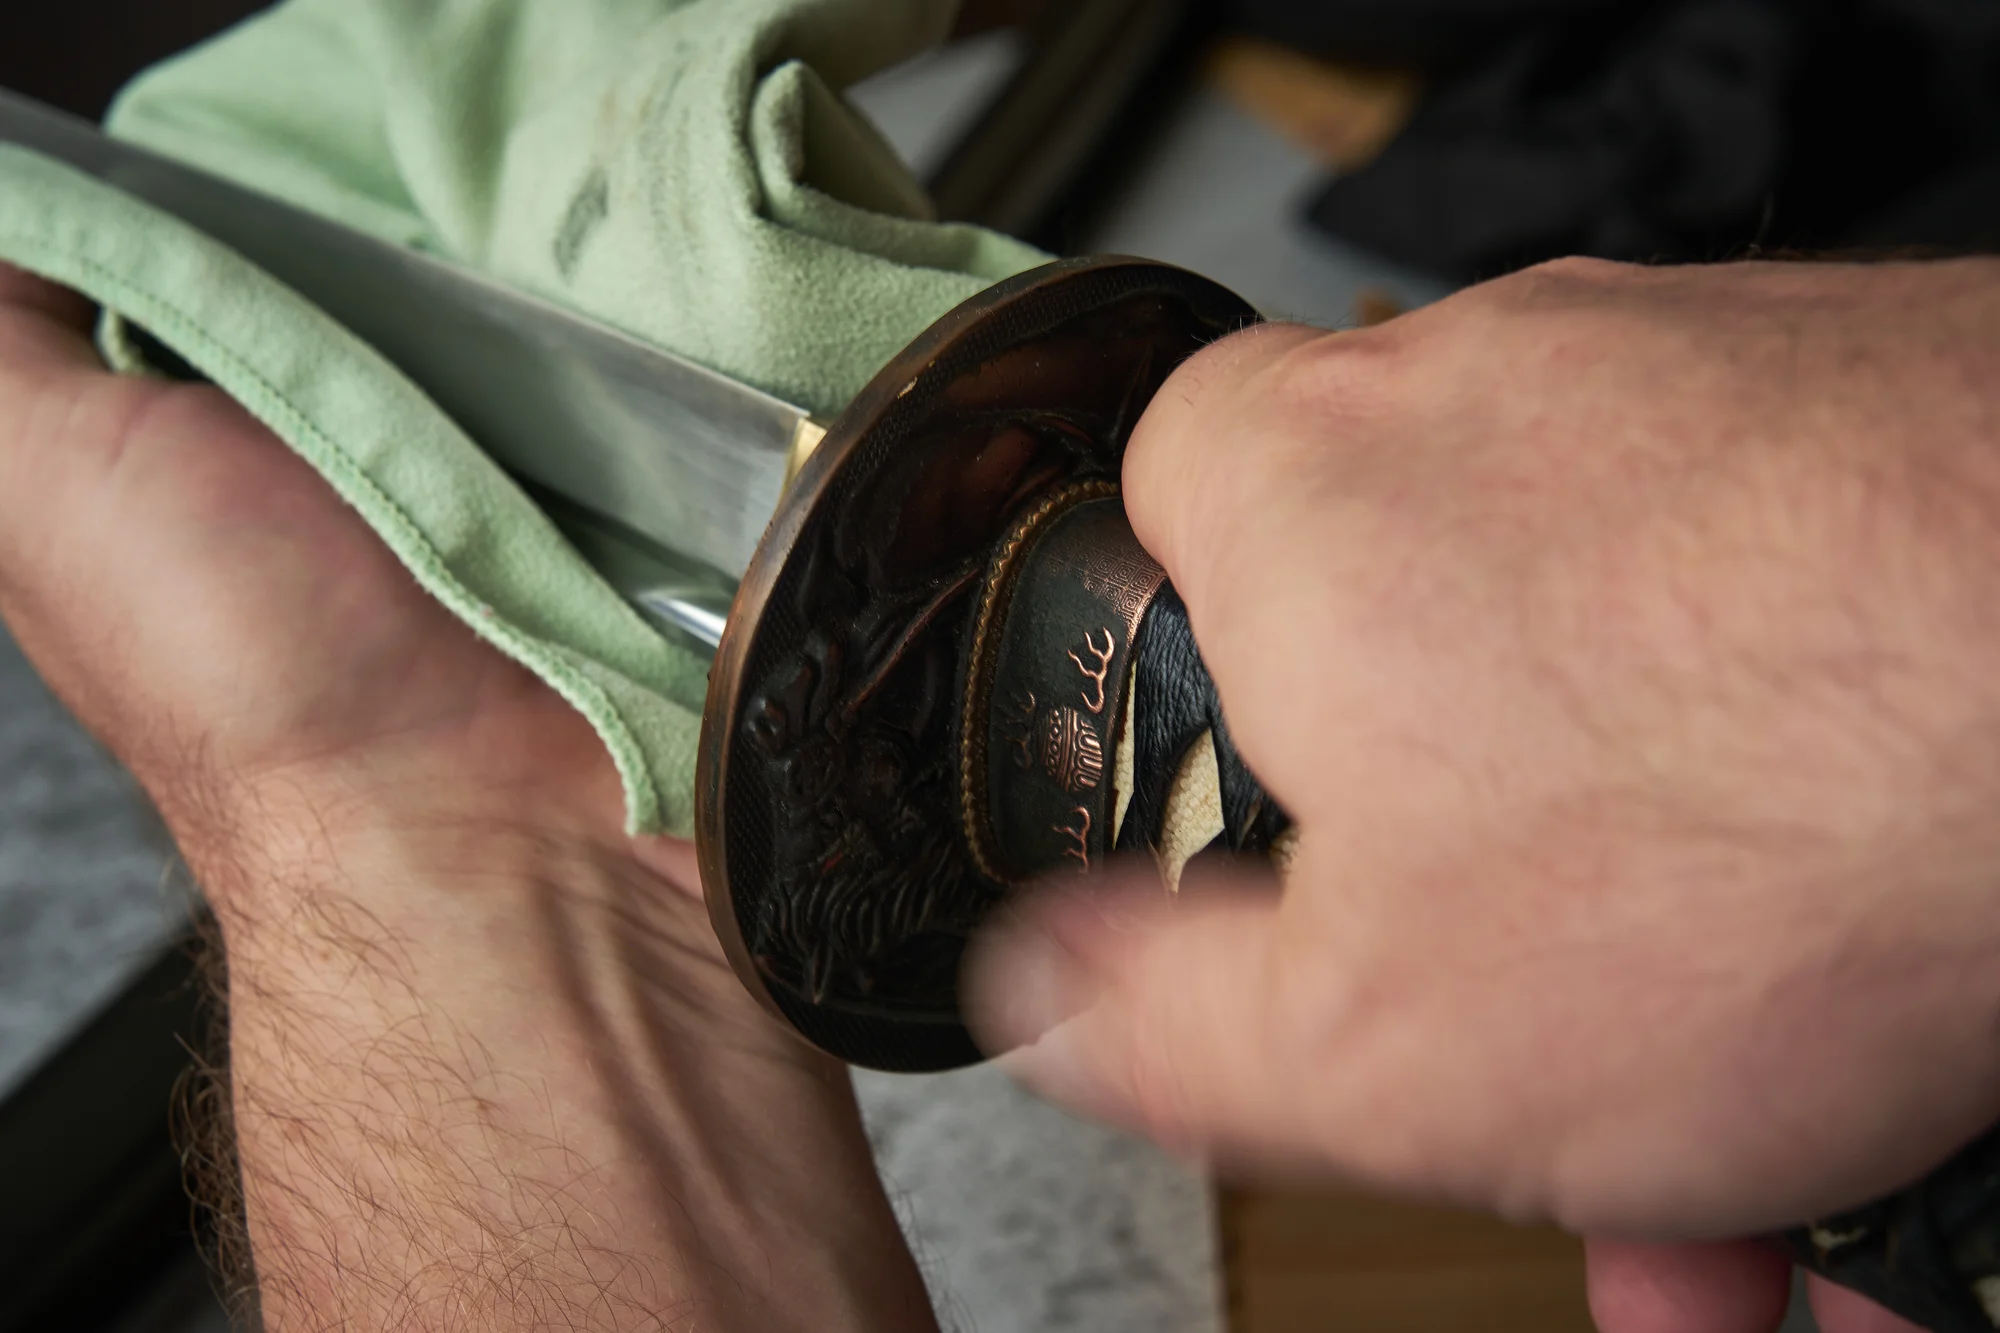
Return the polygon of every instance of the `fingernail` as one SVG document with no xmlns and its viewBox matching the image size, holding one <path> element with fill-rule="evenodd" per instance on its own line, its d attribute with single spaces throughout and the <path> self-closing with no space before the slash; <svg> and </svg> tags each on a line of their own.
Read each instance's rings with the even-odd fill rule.
<svg viewBox="0 0 2000 1333">
<path fill-rule="evenodd" d="M 975 1000 L 982 1012 L 981 1028 L 998 1051 L 1028 1045 L 1087 1008 L 1095 997 L 1096 985 L 1078 958 L 1045 930 L 1023 929 L 995 939 L 976 968 Z"/>
</svg>

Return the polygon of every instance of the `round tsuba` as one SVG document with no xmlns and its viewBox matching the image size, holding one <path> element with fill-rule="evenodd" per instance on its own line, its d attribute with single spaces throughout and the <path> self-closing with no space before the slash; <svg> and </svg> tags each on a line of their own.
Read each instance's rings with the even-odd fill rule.
<svg viewBox="0 0 2000 1333">
<path fill-rule="evenodd" d="M 1123 453 L 1133 424 L 1167 376 L 1188 355 L 1258 317 L 1241 299 L 1210 281 L 1172 267 L 1126 258 L 1060 261 L 1001 283 L 950 312 L 887 366 L 835 423 L 786 495 L 739 590 L 712 673 L 697 773 L 697 839 L 711 916 L 738 975 L 770 1008 L 822 1049 L 853 1063 L 891 1070 L 939 1070 L 979 1060 L 957 1004 L 960 965 L 968 939 L 1014 884 L 1046 869 L 1033 846 L 1012 859 L 988 810 L 985 773 L 998 710 L 1021 702 L 993 696 L 994 604 L 1009 595 L 1020 546 L 1041 529 L 1079 531 L 1089 506 L 1113 508 Z M 1048 754 L 1064 781 L 1095 781 L 1112 740 L 1084 710 L 1053 711 L 1024 754 Z M 1051 854 L 1106 847 L 1103 832 L 1053 840 Z"/>
</svg>

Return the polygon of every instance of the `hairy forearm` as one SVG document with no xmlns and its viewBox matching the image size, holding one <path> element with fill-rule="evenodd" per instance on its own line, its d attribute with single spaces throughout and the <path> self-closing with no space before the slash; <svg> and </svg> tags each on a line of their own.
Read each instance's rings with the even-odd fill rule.
<svg viewBox="0 0 2000 1333">
<path fill-rule="evenodd" d="M 418 830 L 362 818 L 333 831 L 300 821 L 265 821 L 264 827 L 312 828 L 279 852 L 235 846 L 194 856 L 211 885 L 229 951 L 235 1120 L 262 1311 L 269 1329 L 475 1327 L 929 1329 L 929 1304 L 874 1173 L 844 1070 L 807 1055 L 743 1008 L 725 968 L 675 941 L 700 938 L 700 904 L 612 845 L 439 819 Z"/>
<path fill-rule="evenodd" d="M 311 1328 L 924 1329 L 932 1324 L 922 1286 L 875 1176 L 844 1072 L 785 1035 L 730 975 L 698 899 L 686 844 L 627 840 L 618 829 L 621 787 L 597 735 L 556 693 L 490 648 L 435 601 L 310 467 L 215 389 L 105 374 L 89 342 L 89 304 L 0 265 L 0 615 L 54 690 L 148 788 L 205 888 L 229 954 L 232 1102 L 248 1230 L 265 1324 L 278 1333 Z"/>
</svg>

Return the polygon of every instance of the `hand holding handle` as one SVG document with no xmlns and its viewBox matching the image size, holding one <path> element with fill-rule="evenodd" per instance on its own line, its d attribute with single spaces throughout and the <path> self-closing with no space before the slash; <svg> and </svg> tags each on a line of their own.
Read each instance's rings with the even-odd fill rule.
<svg viewBox="0 0 2000 1333">
<path fill-rule="evenodd" d="M 889 366 L 836 423 L 781 508 L 744 583 L 713 673 L 698 776 L 699 842 L 712 916 L 739 975 L 765 1003 L 816 1044 L 849 1061 L 889 1069 L 938 1069 L 979 1059 L 958 1009 L 959 966 L 968 939 L 1014 887 L 1063 871 L 1097 871 L 1114 852 L 1151 850 L 1172 881 L 1195 853 L 1282 854 L 1289 821 L 1238 756 L 1179 597 L 1133 535 L 1118 497 L 1119 468 L 1133 423 L 1171 370 L 1205 344 L 1257 319 L 1240 299 L 1196 275 L 1135 260 L 1062 262 L 1003 283 L 951 313 Z M 1784 1237 L 1799 1262 L 1943 1333 L 2000 1327 L 2000 1144 L 1991 1134 L 1909 1191 Z"/>
</svg>

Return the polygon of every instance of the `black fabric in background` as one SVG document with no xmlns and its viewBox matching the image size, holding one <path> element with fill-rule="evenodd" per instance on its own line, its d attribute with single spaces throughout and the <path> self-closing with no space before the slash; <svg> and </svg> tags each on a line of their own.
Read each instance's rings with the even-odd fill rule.
<svg viewBox="0 0 2000 1333">
<path fill-rule="evenodd" d="M 2000 249 L 2000 0 L 1278 0 L 1234 0 L 1242 25 L 1317 54 L 1418 65 L 1431 71 L 1432 89 L 1409 126 L 1372 165 L 1332 182 L 1312 206 L 1313 220 L 1336 235 L 1393 260 L 1464 281 L 1566 253 L 1636 260 L 1718 259 L 1758 249 Z"/>
</svg>

